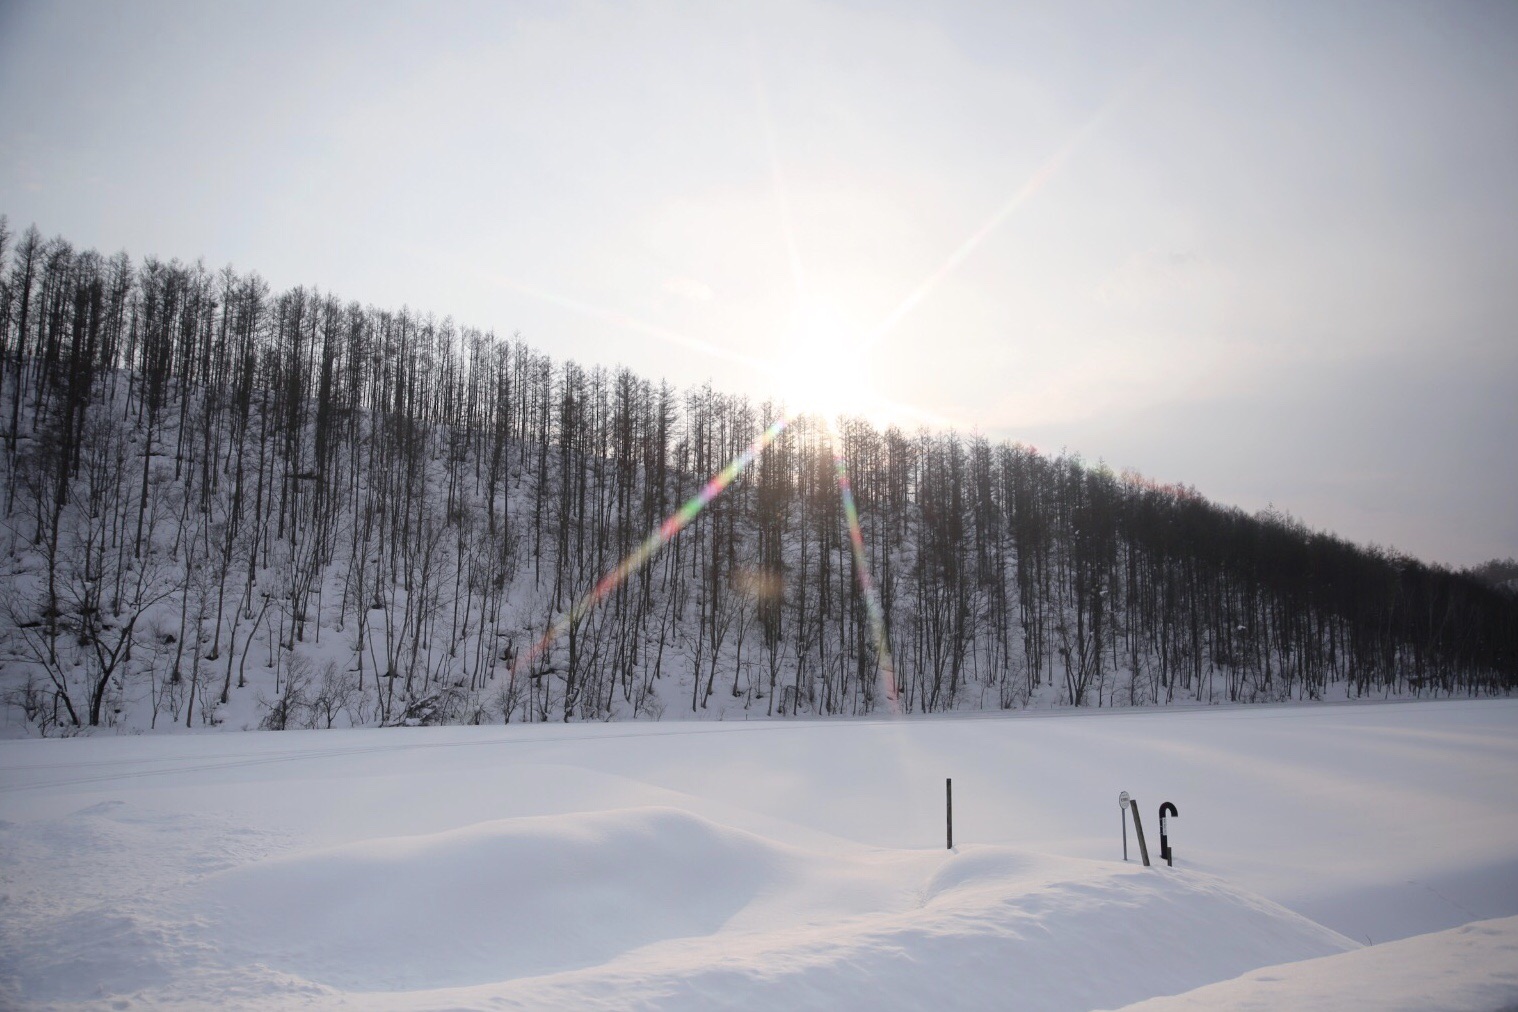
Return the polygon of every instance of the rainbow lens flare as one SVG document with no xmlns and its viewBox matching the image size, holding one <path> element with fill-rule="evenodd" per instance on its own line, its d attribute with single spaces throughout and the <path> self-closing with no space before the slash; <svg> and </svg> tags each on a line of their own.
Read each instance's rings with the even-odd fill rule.
<svg viewBox="0 0 1518 1012">
<path fill-rule="evenodd" d="M 831 440 L 836 479 L 840 492 L 846 519 L 861 592 L 863 597 L 876 653 L 880 690 L 894 716 L 900 713 L 897 679 L 886 633 L 883 610 L 865 553 L 862 528 L 839 438 L 833 434 Z"/>
<path fill-rule="evenodd" d="M 698 515 L 704 507 L 724 491 L 753 460 L 777 438 L 790 422 L 783 416 L 765 429 L 744 451 L 710 479 L 697 494 L 685 503 L 570 608 L 559 616 L 533 648 L 512 664 L 511 675 L 513 679 L 521 667 L 532 663 L 554 642 L 643 566 Z"/>
<path fill-rule="evenodd" d="M 685 503 L 556 620 L 527 653 L 516 658 L 508 676 L 514 680 L 520 670 L 536 661 L 552 644 L 652 559 L 655 554 L 695 519 L 705 507 L 731 485 L 744 470 L 778 438 L 792 420 L 786 415 L 773 422 L 740 454 L 709 479 L 699 492 Z M 900 713 L 896 675 L 885 628 L 883 612 L 865 552 L 863 534 L 839 437 L 829 428 L 836 480 L 840 490 L 859 582 L 877 658 L 880 690 L 894 716 Z"/>
</svg>

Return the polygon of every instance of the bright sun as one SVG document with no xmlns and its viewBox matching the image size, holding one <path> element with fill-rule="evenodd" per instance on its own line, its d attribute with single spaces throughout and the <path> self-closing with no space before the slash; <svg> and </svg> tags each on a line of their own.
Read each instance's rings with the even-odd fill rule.
<svg viewBox="0 0 1518 1012">
<path fill-rule="evenodd" d="M 791 413 L 817 414 L 831 422 L 841 415 L 869 416 L 879 408 L 870 383 L 871 366 L 863 350 L 863 334 L 834 306 L 814 301 L 800 307 L 781 345 L 777 363 L 779 370 L 779 393 Z"/>
</svg>

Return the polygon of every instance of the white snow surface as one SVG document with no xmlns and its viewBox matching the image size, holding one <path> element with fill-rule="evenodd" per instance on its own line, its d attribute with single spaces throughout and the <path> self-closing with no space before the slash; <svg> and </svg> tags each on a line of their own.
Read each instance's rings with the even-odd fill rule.
<svg viewBox="0 0 1518 1012">
<path fill-rule="evenodd" d="M 1510 1008 L 1518 1000 L 1518 700 L 1486 700 L 836 721 L 405 728 L 0 741 L 0 1008 L 466 1009 L 545 1008 L 1089 1009 L 1094 1008 Z M 1117 791 L 1136 796 L 1156 858 L 1159 802 L 1174 801 L 1175 867 L 1142 868 L 1130 825 L 1130 861 L 1123 863 Z M 955 850 L 945 850 L 944 778 L 954 778 Z"/>
<path fill-rule="evenodd" d="M 1503 918 L 1364 948 L 1353 952 L 1256 970 L 1230 981 L 1212 984 L 1178 996 L 1159 997 L 1125 1007 L 1130 1012 L 1241 1012 L 1282 1009 L 1333 1009 L 1339 1012 L 1484 1012 L 1513 1009 L 1518 987 L 1518 918 Z"/>
</svg>

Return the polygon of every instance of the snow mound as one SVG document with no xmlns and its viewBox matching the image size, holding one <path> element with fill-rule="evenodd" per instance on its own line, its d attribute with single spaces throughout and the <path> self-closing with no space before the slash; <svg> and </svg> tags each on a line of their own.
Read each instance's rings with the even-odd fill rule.
<svg viewBox="0 0 1518 1012">
<path fill-rule="evenodd" d="M 740 916 L 712 935 L 668 940 L 626 952 L 604 964 L 551 975 L 429 993 L 362 995 L 363 1006 L 376 1009 L 517 1007 L 596 1009 L 701 1009 L 710 1007 L 820 1009 L 1018 1008 L 1083 1010 L 1188 989 L 1295 953 L 1298 958 L 1348 951 L 1357 943 L 1267 901 L 1208 876 L 1115 863 L 1046 856 L 997 847 L 974 847 L 961 852 L 881 852 L 845 857 L 790 852 L 791 866 L 763 900 L 766 927 L 746 928 Z M 899 898 L 869 912 L 822 916 L 811 884 L 850 869 L 855 876 L 913 877 L 914 888 L 897 893 L 882 887 L 878 896 Z"/>
<path fill-rule="evenodd" d="M 1362 993 L 1368 1005 L 1441 1007 L 1518 1007 L 1503 989 L 1517 968 L 1510 922 L 1364 950 L 1350 938 L 1401 938 L 1514 915 L 1518 701 L 837 724 L 456 728 L 355 732 L 0 742 L 0 1007 L 23 1009 L 583 1009 L 1107 1009 L 1229 981 L 1188 1006 L 1344 1007 Z M 1180 802 L 1177 867 L 1120 863 L 1111 788 Z M 958 852 L 941 849 L 943 782 L 955 778 Z"/>
<path fill-rule="evenodd" d="M 565 817 L 491 822 L 430 836 L 387 839 L 272 860 L 210 877 L 201 888 L 200 906 L 219 912 L 219 944 L 229 964 L 255 965 L 348 993 L 331 998 L 376 1007 L 477 1006 L 503 1000 L 531 1007 L 707 1007 L 718 996 L 741 1007 L 835 1008 L 866 1000 L 878 1008 L 917 1008 L 938 1001 L 961 1007 L 1082 1008 L 1186 989 L 1266 963 L 1345 951 L 1355 943 L 1262 899 L 1208 877 L 983 846 L 956 853 L 928 851 L 819 854 L 780 844 L 668 809 L 633 809 Z"/>
<path fill-rule="evenodd" d="M 208 875 L 190 893 L 186 907 L 208 918 L 200 942 L 220 953 L 215 963 L 306 981 L 339 1005 L 362 994 L 365 1007 L 469 1007 L 504 1000 L 532 1007 L 708 1007 L 717 995 L 744 1007 L 835 1008 L 867 999 L 876 1008 L 915 1008 L 945 1002 L 955 1007 L 1085 1008 L 1185 990 L 1266 964 L 1342 952 L 1357 944 L 1277 905 L 1206 875 L 983 846 L 953 852 L 873 850 L 825 853 L 801 849 L 669 808 L 633 808 L 572 815 L 498 820 L 428 835 L 384 838 L 268 859 Z"/>
<path fill-rule="evenodd" d="M 1345 1012 L 1419 1012 L 1434 1008 L 1451 1012 L 1484 1012 L 1518 1008 L 1518 916 L 1473 923 L 1457 928 L 1373 946 L 1343 954 L 1258 969 L 1237 978 L 1198 988 L 1185 994 L 1151 999 L 1127 1007 L 1127 1012 L 1191 1012 L 1195 1010 L 1257 1010 L 1331 1008 Z"/>
<path fill-rule="evenodd" d="M 343 989 L 436 988 L 550 973 L 603 962 L 626 950 L 667 938 L 709 934 L 746 906 L 773 876 L 776 848 L 752 836 L 673 809 L 649 808 L 553 817 L 535 817 L 486 822 L 440 834 L 380 839 L 266 860 L 207 877 L 190 904 L 210 909 L 222 951 Z"/>
</svg>

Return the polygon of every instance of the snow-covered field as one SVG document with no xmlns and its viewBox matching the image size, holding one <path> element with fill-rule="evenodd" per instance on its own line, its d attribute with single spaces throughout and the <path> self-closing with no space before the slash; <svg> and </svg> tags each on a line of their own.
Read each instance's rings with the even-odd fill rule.
<svg viewBox="0 0 1518 1012">
<path fill-rule="evenodd" d="M 453 727 L 0 741 L 0 1004 L 8 1007 L 470 1009 L 525 1008 L 1113 1008 L 1148 1000 L 1144 1008 L 1511 1008 L 1518 994 L 1518 700 L 1019 714 L 909 720 Z M 1120 789 L 1138 798 L 1154 856 L 1159 803 L 1176 803 L 1174 869 L 1121 862 Z M 945 850 L 944 779 L 953 777 L 955 851 Z"/>
</svg>

